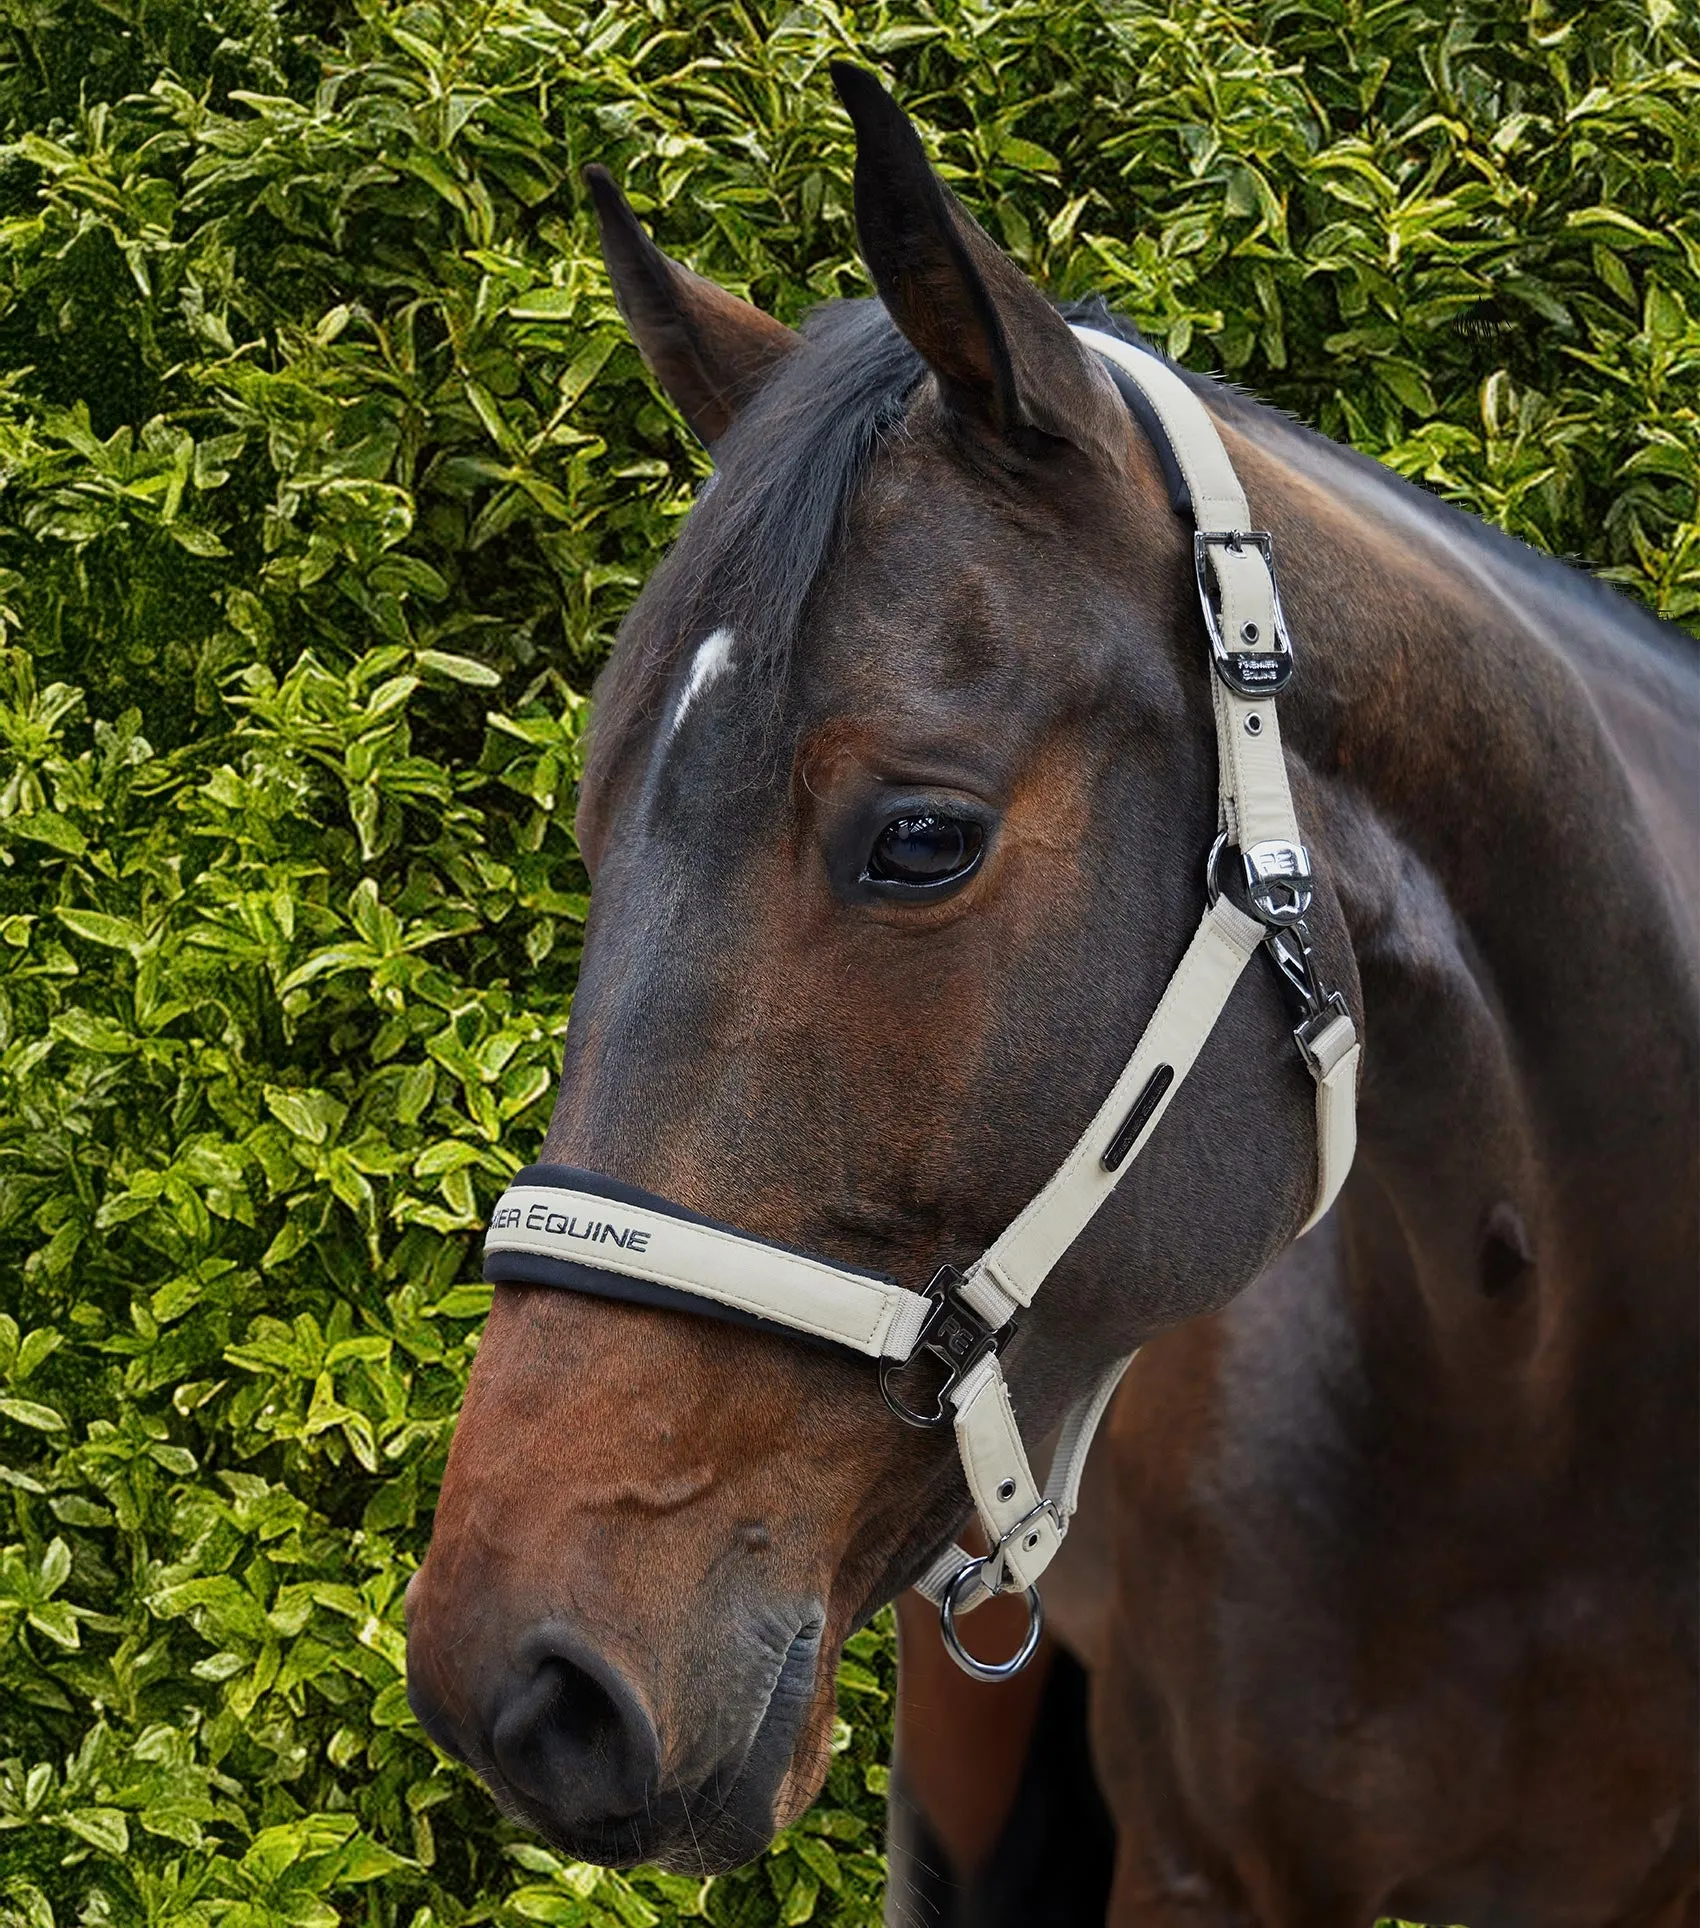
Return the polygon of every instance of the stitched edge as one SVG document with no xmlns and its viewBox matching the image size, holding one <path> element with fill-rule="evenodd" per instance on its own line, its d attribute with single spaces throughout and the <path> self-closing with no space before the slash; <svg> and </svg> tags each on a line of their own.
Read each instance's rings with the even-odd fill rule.
<svg viewBox="0 0 1700 1928">
<path fill-rule="evenodd" d="M 563 1235 L 504 1229 L 486 1233 L 485 1252 L 514 1251 L 583 1263 L 626 1276 L 642 1278 L 737 1307 L 818 1336 L 834 1338 L 879 1356 L 890 1329 L 913 1299 L 912 1317 L 924 1317 L 928 1306 L 922 1296 L 839 1271 L 825 1262 L 741 1239 L 735 1234 L 574 1191 L 556 1188 L 518 1187 L 503 1195 L 505 1200 L 547 1202 L 553 1211 L 575 1204 L 602 1212 L 616 1210 L 653 1235 L 710 1242 L 722 1257 L 730 1254 L 801 1271 L 817 1289 L 873 1303 L 871 1323 L 858 1316 L 854 1327 L 834 1326 L 806 1320 L 787 1307 L 722 1286 L 711 1287 L 659 1265 L 622 1262 L 623 1253 L 599 1245 L 590 1257 L 564 1244 Z"/>
</svg>

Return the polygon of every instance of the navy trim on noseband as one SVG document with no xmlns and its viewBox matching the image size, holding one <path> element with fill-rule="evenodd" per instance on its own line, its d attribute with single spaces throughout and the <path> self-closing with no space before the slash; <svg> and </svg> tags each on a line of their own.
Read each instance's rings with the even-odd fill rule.
<svg viewBox="0 0 1700 1928">
<path fill-rule="evenodd" d="M 688 1291 L 604 1269 L 590 1260 L 570 1260 L 534 1253 L 500 1250 L 485 1253 L 482 1275 L 486 1283 L 543 1286 L 690 1314 L 757 1329 L 836 1354 L 850 1350 L 783 1324 Z M 664 1197 L 595 1172 L 551 1163 L 522 1168 L 510 1184 L 577 1191 L 731 1234 L 742 1241 L 802 1257 L 812 1256 L 795 1248 L 728 1225 Z M 841 1269 L 884 1283 L 894 1283 L 890 1275 L 832 1260 Z"/>
</svg>

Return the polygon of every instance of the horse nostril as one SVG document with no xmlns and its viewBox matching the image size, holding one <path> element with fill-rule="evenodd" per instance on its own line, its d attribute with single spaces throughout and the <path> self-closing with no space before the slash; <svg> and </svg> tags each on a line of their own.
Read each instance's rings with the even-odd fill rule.
<svg viewBox="0 0 1700 1928">
<path fill-rule="evenodd" d="M 612 1695 L 595 1679 L 570 1662 L 559 1658 L 544 1663 L 543 1673 L 552 1684 L 544 1716 L 556 1732 L 560 1745 L 575 1752 L 607 1758 L 618 1750 L 625 1723 Z"/>
<path fill-rule="evenodd" d="M 559 1624 L 539 1628 L 521 1644 L 521 1659 L 491 1723 L 491 1749 L 499 1775 L 515 1790 L 543 1806 L 568 1827 L 589 1827 L 642 1810 L 652 1795 L 659 1774 L 659 1745 L 652 1721 L 617 1668 Z"/>
</svg>

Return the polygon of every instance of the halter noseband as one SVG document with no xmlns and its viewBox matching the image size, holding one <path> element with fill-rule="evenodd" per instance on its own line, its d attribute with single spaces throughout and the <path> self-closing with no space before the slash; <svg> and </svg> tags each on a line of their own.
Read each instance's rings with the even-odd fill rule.
<svg viewBox="0 0 1700 1928">
<path fill-rule="evenodd" d="M 990 1550 L 983 1558 L 950 1544 L 915 1584 L 940 1607 L 944 1640 L 959 1664 L 981 1679 L 1017 1672 L 1036 1648 L 1042 1619 L 1036 1583 L 1065 1538 L 1093 1435 L 1133 1354 L 1108 1362 L 1066 1414 L 1044 1489 L 1030 1469 L 998 1355 L 1012 1324 L 1141 1152 L 1205 1043 L 1254 951 L 1267 948 L 1299 1017 L 1293 1034 L 1316 1089 L 1318 1173 L 1311 1227 L 1331 1205 L 1353 1161 L 1359 1038 L 1342 994 L 1321 989 L 1305 926 L 1314 877 L 1294 816 L 1274 700 L 1293 675 L 1293 654 L 1277 596 L 1270 535 L 1252 527 L 1245 495 L 1208 412 L 1176 372 L 1151 354 L 1094 329 L 1073 329 L 1108 365 L 1118 388 L 1159 448 L 1176 508 L 1193 518 L 1195 571 L 1211 657 L 1219 772 L 1219 830 L 1207 861 L 1205 913 L 1125 1069 L 1051 1180 L 965 1273 L 945 1266 L 919 1294 L 890 1278 L 776 1245 L 605 1177 L 560 1166 L 523 1169 L 497 1205 L 485 1243 L 485 1279 L 586 1291 L 782 1329 L 880 1360 L 880 1387 L 895 1414 L 917 1427 L 954 1426 L 969 1490 Z M 956 1616 L 999 1592 L 1025 1589 L 1031 1616 L 1022 1649 L 1004 1664 L 976 1660 L 957 1637 Z M 944 1372 L 930 1409 L 908 1404 L 902 1368 L 924 1351 Z M 1239 850 L 1251 916 L 1220 893 L 1219 866 L 1229 845 Z"/>
</svg>

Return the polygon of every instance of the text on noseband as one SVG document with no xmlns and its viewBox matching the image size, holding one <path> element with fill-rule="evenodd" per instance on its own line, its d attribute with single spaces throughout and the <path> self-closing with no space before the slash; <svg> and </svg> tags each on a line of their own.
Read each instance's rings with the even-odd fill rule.
<svg viewBox="0 0 1700 1928">
<path fill-rule="evenodd" d="M 491 1224 L 491 1231 L 522 1227 L 530 1231 L 544 1231 L 551 1235 L 582 1239 L 594 1243 L 609 1243 L 636 1252 L 646 1251 L 651 1234 L 634 1226 L 622 1229 L 610 1222 L 590 1221 L 583 1226 L 574 1215 L 552 1211 L 538 1202 L 523 1213 L 518 1206 L 498 1207 Z"/>
</svg>

